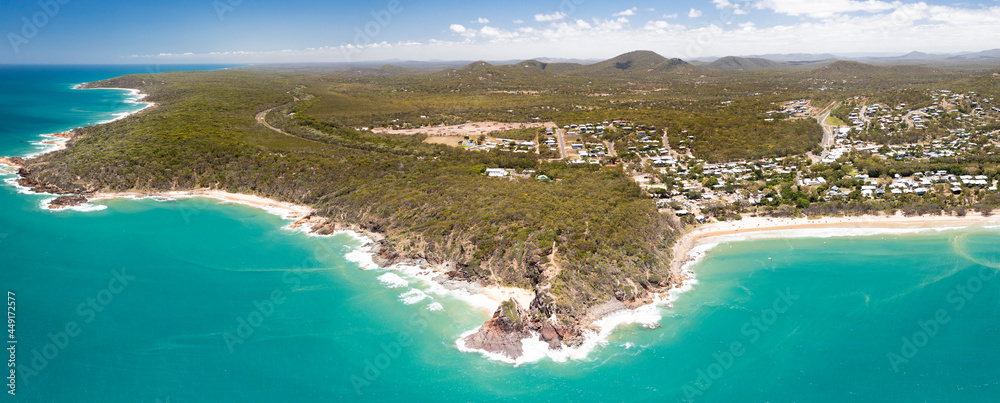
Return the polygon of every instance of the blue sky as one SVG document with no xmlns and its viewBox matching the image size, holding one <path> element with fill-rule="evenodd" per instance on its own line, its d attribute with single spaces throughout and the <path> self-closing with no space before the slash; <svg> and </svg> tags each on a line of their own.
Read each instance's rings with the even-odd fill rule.
<svg viewBox="0 0 1000 403">
<path fill-rule="evenodd" d="M 640 1 L 554 0 L 489 2 L 406 0 L 355 1 L 347 2 L 312 0 L 173 0 L 169 1 L 107 0 L 3 0 L 0 4 L 0 63 L 213 63 L 332 62 L 402 59 L 407 60 L 500 60 L 545 57 L 594 59 L 611 57 L 631 50 L 648 49 L 667 56 L 688 59 L 716 56 L 779 53 L 884 53 L 981 51 L 1000 47 L 1000 2 L 970 3 L 942 1 L 821 0 L 722 0 Z"/>
</svg>

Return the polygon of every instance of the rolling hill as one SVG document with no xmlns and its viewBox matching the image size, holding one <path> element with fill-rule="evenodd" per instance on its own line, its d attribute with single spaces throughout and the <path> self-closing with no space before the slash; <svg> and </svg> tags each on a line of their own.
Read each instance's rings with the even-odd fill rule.
<svg viewBox="0 0 1000 403">
<path fill-rule="evenodd" d="M 759 58 L 746 58 L 731 56 L 725 57 L 708 64 L 706 67 L 713 70 L 751 70 L 770 69 L 779 67 L 782 65 L 770 60 Z"/>
</svg>

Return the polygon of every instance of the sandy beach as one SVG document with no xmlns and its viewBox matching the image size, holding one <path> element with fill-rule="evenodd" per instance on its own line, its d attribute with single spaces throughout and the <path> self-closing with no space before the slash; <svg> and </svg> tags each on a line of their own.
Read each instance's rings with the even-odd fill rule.
<svg viewBox="0 0 1000 403">
<path fill-rule="evenodd" d="M 721 240 L 730 241 L 747 240 L 767 236 L 804 237 L 833 233 L 851 234 L 851 230 L 858 230 L 857 233 L 876 233 L 880 231 L 938 229 L 990 226 L 1000 225 L 1000 216 L 985 216 L 978 213 L 970 212 L 965 216 L 930 216 L 908 217 L 900 213 L 890 216 L 823 217 L 814 219 L 804 218 L 786 218 L 748 217 L 738 221 L 719 222 L 703 225 L 686 234 L 674 244 L 672 251 L 671 271 L 676 274 L 682 273 L 688 264 L 698 259 L 698 256 L 692 256 L 692 252 L 698 245 L 714 243 Z"/>
<path fill-rule="evenodd" d="M 144 193 L 140 192 L 112 193 L 99 193 L 89 197 L 90 202 L 113 199 L 124 198 L 132 199 L 151 198 L 181 199 L 186 198 L 200 197 L 218 200 L 222 202 L 239 204 L 263 209 L 291 220 L 298 220 L 305 217 L 314 212 L 311 207 L 284 202 L 253 195 L 241 194 L 209 189 L 199 189 L 201 190 L 157 192 Z"/>
</svg>

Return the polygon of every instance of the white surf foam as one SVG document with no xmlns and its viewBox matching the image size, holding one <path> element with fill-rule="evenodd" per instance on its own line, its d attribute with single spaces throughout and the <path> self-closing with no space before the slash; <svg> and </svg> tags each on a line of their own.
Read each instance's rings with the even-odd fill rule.
<svg viewBox="0 0 1000 403">
<path fill-rule="evenodd" d="M 48 196 L 56 196 L 55 194 L 38 192 L 33 192 L 30 188 L 23 186 L 18 183 L 19 177 L 14 177 L 10 178 L 4 179 L 4 182 L 10 186 L 16 189 L 19 194 L 47 195 Z"/>
<path fill-rule="evenodd" d="M 407 305 L 412 305 L 424 300 L 428 298 L 427 294 L 420 290 L 415 288 L 411 288 L 410 290 L 400 296 L 400 300 Z"/>
<path fill-rule="evenodd" d="M 834 228 L 800 229 L 779 230 L 755 232 L 717 236 L 709 238 L 713 244 L 732 242 L 775 239 L 808 238 L 861 237 L 883 235 L 899 235 L 916 234 L 924 232 L 939 232 L 968 229 L 968 226 L 953 226 L 949 227 L 911 228 Z"/>
<path fill-rule="evenodd" d="M 46 134 L 47 135 L 41 135 L 42 139 L 31 141 L 29 143 L 36 147 L 36 151 L 26 155 L 22 158 L 32 158 L 65 148 L 66 144 L 69 140 L 69 139 L 54 136 Z"/>
<path fill-rule="evenodd" d="M 462 334 L 456 342 L 458 349 L 464 352 L 478 353 L 489 359 L 509 363 L 517 366 L 542 360 L 548 358 L 556 362 L 565 362 L 569 360 L 584 360 L 597 348 L 607 345 L 609 338 L 614 330 L 624 325 L 639 324 L 649 327 L 657 325 L 662 319 L 662 311 L 679 298 L 680 294 L 690 291 L 697 282 L 692 271 L 684 271 L 686 279 L 663 295 L 656 295 L 652 303 L 633 309 L 620 311 L 609 314 L 593 323 L 596 330 L 587 330 L 583 332 L 584 340 L 580 346 L 553 349 L 545 342 L 540 340 L 537 333 L 532 332 L 530 336 L 521 340 L 523 353 L 519 358 L 513 359 L 504 355 L 477 349 L 469 348 L 464 341 L 466 337 L 478 331 L 481 326 Z"/>
<path fill-rule="evenodd" d="M 50 208 L 51 202 L 57 198 L 48 198 L 40 202 L 39 208 L 45 211 L 54 212 L 66 211 L 87 212 L 94 212 L 107 209 L 108 206 L 89 203 L 86 203 L 74 206 L 69 206 L 58 208 Z"/>
<path fill-rule="evenodd" d="M 380 268 L 373 260 L 373 255 L 369 253 L 362 250 L 353 250 L 345 255 L 345 259 L 349 261 L 357 263 L 361 269 L 366 270 L 372 270 Z"/>
<path fill-rule="evenodd" d="M 396 274 L 389 272 L 391 273 L 386 273 L 378 277 L 378 280 L 388 288 L 398 288 L 405 287 L 409 286 L 409 282 L 402 278 Z"/>
</svg>

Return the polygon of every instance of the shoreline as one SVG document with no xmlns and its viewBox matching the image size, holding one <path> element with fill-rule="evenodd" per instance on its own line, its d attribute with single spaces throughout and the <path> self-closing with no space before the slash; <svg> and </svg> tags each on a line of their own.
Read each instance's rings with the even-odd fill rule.
<svg viewBox="0 0 1000 403">
<path fill-rule="evenodd" d="M 383 269 L 390 273 L 399 272 L 428 283 L 425 291 L 437 294 L 452 294 L 470 305 L 481 310 L 486 315 L 492 314 L 501 303 L 511 298 L 528 304 L 535 297 L 531 290 L 493 285 L 487 286 L 479 283 L 460 280 L 440 281 L 446 270 L 425 263 L 406 260 L 383 266 L 373 262 L 377 251 L 372 249 L 380 235 L 354 229 L 344 228 L 327 235 L 318 234 L 313 230 L 317 225 L 336 224 L 327 219 L 314 216 L 316 210 L 309 206 L 280 201 L 260 196 L 240 193 L 232 193 L 215 189 L 196 189 L 183 191 L 98 193 L 87 197 L 89 204 L 94 202 L 121 199 L 135 200 L 150 199 L 163 201 L 202 198 L 216 200 L 223 204 L 236 204 L 256 208 L 292 222 L 282 228 L 289 230 L 302 232 L 310 236 L 333 236 L 346 233 L 361 244 L 347 260 L 357 263 L 361 270 Z M 464 291 L 467 295 L 454 295 Z"/>
<path fill-rule="evenodd" d="M 676 274 L 690 272 L 691 267 L 700 261 L 706 252 L 719 243 L 747 241 L 759 239 L 784 238 L 814 238 L 838 236 L 862 236 L 892 233 L 912 233 L 924 231 L 996 226 L 1000 226 L 1000 216 L 985 216 L 979 213 L 971 212 L 964 217 L 933 215 L 907 217 L 898 212 L 894 215 L 872 215 L 841 217 L 795 218 L 748 217 L 739 221 L 719 222 L 702 225 L 684 234 L 672 247 L 671 271 Z"/>
<path fill-rule="evenodd" d="M 83 86 L 90 83 L 81 83 L 70 87 L 75 90 L 120 90 L 127 91 L 130 98 L 125 100 L 126 103 L 143 104 L 141 108 L 134 111 L 126 112 L 114 113 L 113 118 L 91 124 L 96 125 L 106 124 L 127 118 L 133 115 L 140 113 L 157 106 L 157 103 L 141 101 L 148 96 L 137 89 L 119 88 L 83 88 Z M 76 127 L 69 130 L 62 132 L 39 134 L 40 140 L 32 141 L 31 144 L 44 147 L 43 149 L 23 156 L 23 158 L 35 158 L 48 153 L 60 151 L 66 149 L 68 142 L 74 139 L 73 132 L 81 127 Z"/>
<path fill-rule="evenodd" d="M 87 200 L 82 206 L 51 208 L 50 204 L 56 197 L 42 200 L 40 208 L 51 211 L 70 210 L 82 212 L 101 211 L 105 206 L 94 206 L 93 202 L 118 199 L 143 199 L 176 200 L 191 198 L 205 198 L 257 208 L 294 222 L 283 228 L 304 232 L 309 235 L 318 236 L 312 229 L 319 224 L 336 224 L 325 218 L 313 217 L 316 211 L 311 207 L 248 194 L 234 193 L 212 189 L 195 189 L 178 191 L 99 193 L 85 196 Z M 443 276 L 446 270 L 424 264 L 415 265 L 404 262 L 383 267 L 376 265 L 376 267 L 392 271 L 395 266 L 413 266 L 419 268 L 420 272 L 402 271 L 430 283 L 430 288 L 440 291 L 464 290 L 469 295 L 459 296 L 472 306 L 481 310 L 488 318 L 503 301 L 514 298 L 526 306 L 534 299 L 534 291 L 514 287 L 486 286 L 481 283 L 447 279 L 450 286 L 436 277 L 431 279 L 426 273 L 431 272 Z M 96 125 L 114 122 L 156 107 L 157 103 L 141 101 L 147 96 L 138 89 L 115 87 L 85 88 L 89 83 L 80 83 L 70 87 L 75 90 L 115 90 L 128 91 L 126 103 L 145 104 L 141 109 L 115 114 L 115 118 L 94 124 Z M 67 144 L 73 137 L 75 128 L 63 133 L 41 134 L 42 140 L 37 143 L 49 148 L 22 157 L 28 159 L 68 148 Z M 345 229 L 329 234 L 347 233 L 360 242 L 357 252 L 374 255 L 375 251 L 369 251 L 369 246 L 376 244 L 381 235 L 352 229 Z M 50 196 L 60 195 L 36 192 L 12 182 L 19 192 Z M 5 159 L 2 165 L 15 169 L 20 167 Z M 367 269 L 365 262 L 361 261 L 358 268 Z"/>
<path fill-rule="evenodd" d="M 583 343 L 575 348 L 565 345 L 553 349 L 534 332 L 521 341 L 524 353 L 516 358 L 465 347 L 465 338 L 483 326 L 461 334 L 455 342 L 460 351 L 479 353 L 487 358 L 517 365 L 538 361 L 547 357 L 557 362 L 587 358 L 595 349 L 608 344 L 609 337 L 614 330 L 625 325 L 635 324 L 650 328 L 657 327 L 663 319 L 663 308 L 672 308 L 672 302 L 698 284 L 694 274 L 690 269 L 711 246 L 709 242 L 731 237 L 735 240 L 752 239 L 753 234 L 775 234 L 789 236 L 788 232 L 797 232 L 795 237 L 813 237 L 821 230 L 915 230 L 963 227 L 991 224 L 1000 226 L 1000 217 L 994 218 L 970 214 L 966 217 L 906 217 L 900 216 L 827 217 L 814 220 L 752 217 L 740 221 L 708 224 L 685 233 L 672 247 L 673 252 L 670 268 L 677 282 L 668 289 L 650 293 L 641 305 L 603 313 L 582 327 Z M 435 297 L 445 295 L 481 312 L 488 318 L 504 302 L 514 297 L 521 306 L 529 306 L 535 296 L 534 290 L 484 285 L 478 281 L 453 280 L 448 277 L 444 268 L 411 258 L 386 263 L 379 255 L 381 236 L 316 215 L 313 207 L 252 195 L 205 188 L 179 191 L 104 193 L 86 195 L 86 203 L 118 199 L 140 199 L 175 200 L 200 197 L 257 208 L 293 222 L 281 228 L 316 236 L 347 234 L 360 243 L 345 257 L 363 270 L 378 270 L 377 280 L 389 288 L 410 288 L 399 300 L 409 306 L 424 300 L 429 310 L 444 309 Z M 145 95 L 136 89 L 116 88 L 82 88 L 82 83 L 76 89 L 109 89 L 126 90 L 132 98 L 128 102 L 140 104 Z M 146 103 L 141 109 L 121 114 L 106 123 L 113 122 L 155 107 L 156 103 Z M 334 230 L 329 234 L 316 232 L 321 227 Z M 90 204 L 79 211 L 92 211 L 96 206 Z M 52 199 L 42 202 L 47 205 Z"/>
</svg>

